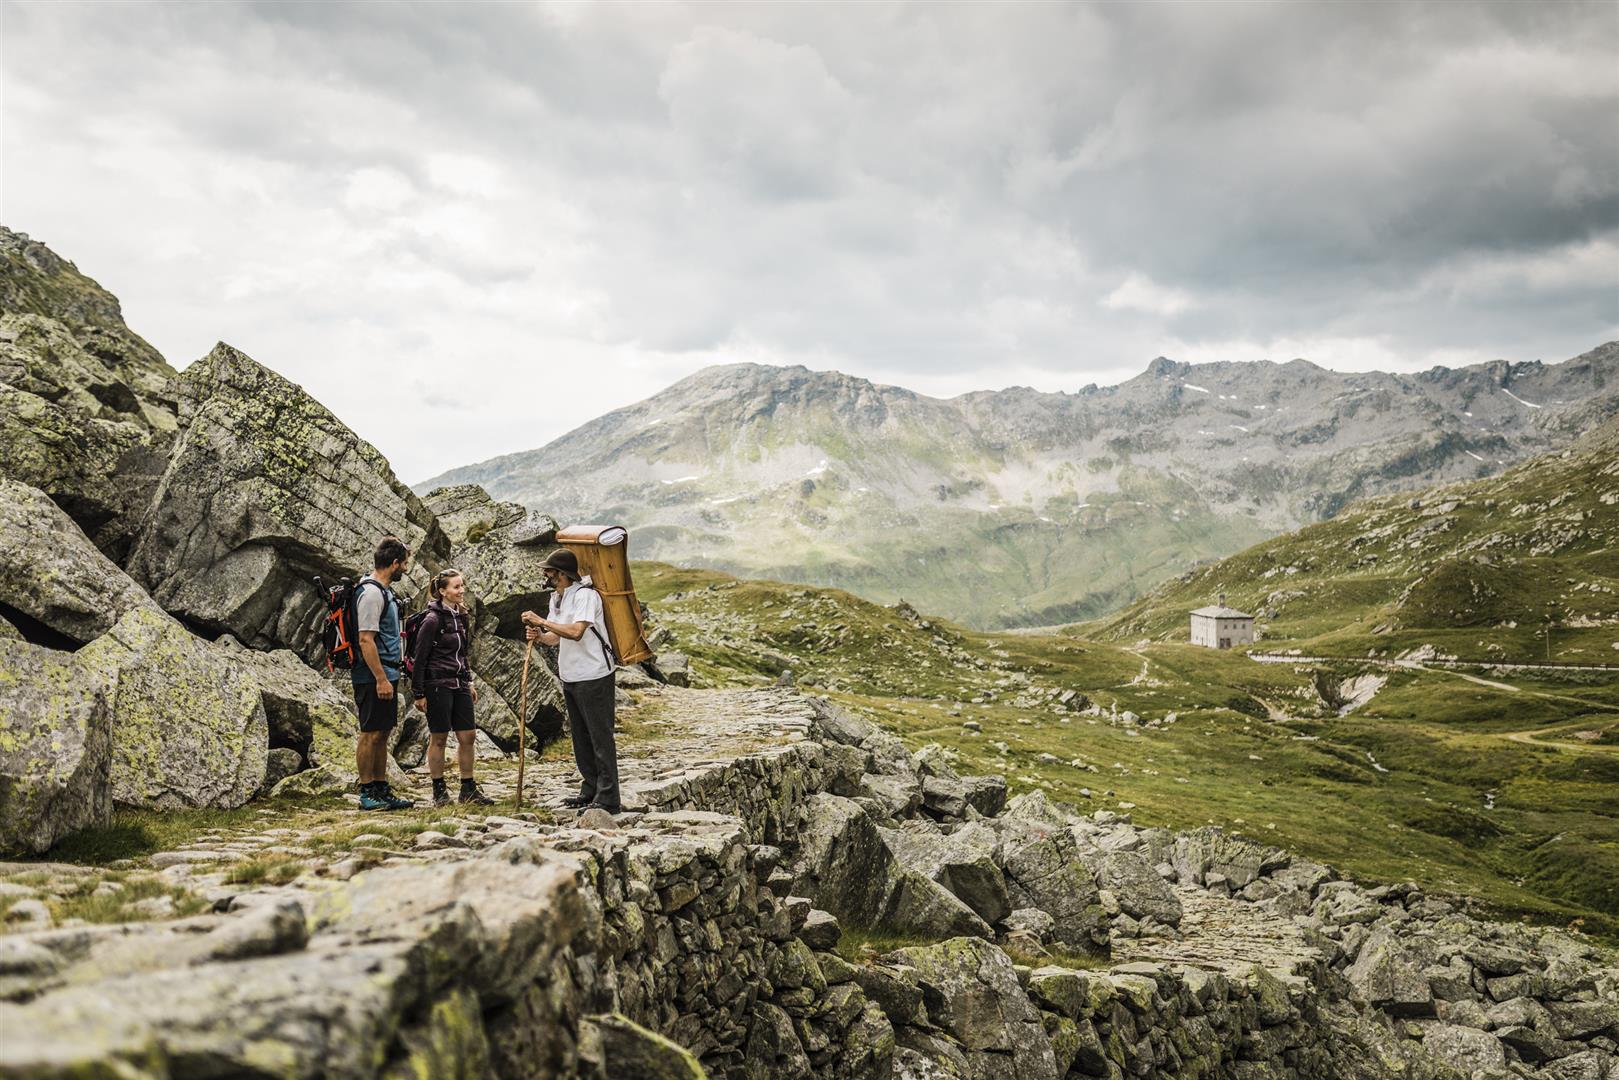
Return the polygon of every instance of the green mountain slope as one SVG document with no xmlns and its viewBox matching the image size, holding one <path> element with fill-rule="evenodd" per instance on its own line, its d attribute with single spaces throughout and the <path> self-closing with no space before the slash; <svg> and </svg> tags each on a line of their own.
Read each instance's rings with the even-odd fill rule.
<svg viewBox="0 0 1619 1080">
<path fill-rule="evenodd" d="M 1445 655 L 1492 660 L 1619 664 L 1619 418 L 1611 417 L 1565 451 L 1521 464 L 1496 477 L 1432 488 L 1418 497 L 1392 496 L 1357 502 L 1334 519 L 1275 538 L 1215 564 L 1186 573 L 1113 617 L 1074 628 L 1075 634 L 1114 640 L 1187 640 L 1189 611 L 1225 593 L 1228 603 L 1259 615 L 1260 648 L 1295 647 L 1308 654 L 1393 656 L 1426 645 Z"/>
<path fill-rule="evenodd" d="M 1589 672 L 1551 671 L 1472 680 L 1463 674 L 1416 667 L 1389 672 L 1352 662 L 1261 664 L 1239 654 L 1159 641 L 1138 646 L 1043 633 L 981 633 L 917 613 L 907 605 L 881 607 L 846 592 L 731 577 L 715 571 L 640 562 L 635 569 L 638 591 L 651 606 L 662 646 L 689 652 L 697 680 L 703 685 L 753 685 L 775 681 L 783 670 L 885 723 L 914 747 L 936 741 L 960 758 L 961 769 L 1004 772 L 1015 791 L 1039 788 L 1083 807 L 1130 813 L 1138 821 L 1180 828 L 1215 822 L 1333 863 L 1369 880 L 1412 880 L 1471 905 L 1619 936 L 1619 696 L 1619 679 Z M 1343 686 L 1368 675 L 1388 681 L 1360 707 L 1340 713 Z"/>
</svg>

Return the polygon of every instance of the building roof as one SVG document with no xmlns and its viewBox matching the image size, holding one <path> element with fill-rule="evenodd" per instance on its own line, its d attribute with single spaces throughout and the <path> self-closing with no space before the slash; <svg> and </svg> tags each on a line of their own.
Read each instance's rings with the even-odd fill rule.
<svg viewBox="0 0 1619 1080">
<path fill-rule="evenodd" d="M 1191 611 L 1192 615 L 1220 618 L 1232 618 L 1253 619 L 1253 615 L 1228 607 L 1217 605 L 1210 605 Z"/>
</svg>

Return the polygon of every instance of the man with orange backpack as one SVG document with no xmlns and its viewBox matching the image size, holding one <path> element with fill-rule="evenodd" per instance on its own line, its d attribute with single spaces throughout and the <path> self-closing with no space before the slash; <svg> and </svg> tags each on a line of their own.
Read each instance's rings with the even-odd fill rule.
<svg viewBox="0 0 1619 1080">
<path fill-rule="evenodd" d="M 389 737 L 397 721 L 398 701 L 395 685 L 404 670 L 400 607 L 391 586 L 408 572 L 410 557 L 406 544 L 391 535 L 380 542 L 374 552 L 374 571 L 355 584 L 353 600 L 358 641 L 359 662 L 353 664 L 351 674 L 359 720 L 357 756 L 361 810 L 398 810 L 414 806 L 413 801 L 396 796 L 391 791 L 386 772 Z"/>
</svg>

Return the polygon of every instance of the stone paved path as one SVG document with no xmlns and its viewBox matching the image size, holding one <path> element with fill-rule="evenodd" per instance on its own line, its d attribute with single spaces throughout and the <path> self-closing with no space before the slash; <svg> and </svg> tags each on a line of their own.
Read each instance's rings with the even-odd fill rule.
<svg viewBox="0 0 1619 1080">
<path fill-rule="evenodd" d="M 1304 973 L 1325 959 L 1320 950 L 1308 944 L 1301 929 L 1290 921 L 1247 903 L 1235 901 L 1194 886 L 1178 886 L 1174 889 L 1182 904 L 1181 939 L 1114 939 L 1115 963 L 1141 961 L 1187 965 L 1237 976 L 1248 974 L 1256 963 L 1290 984 L 1305 985 Z"/>
</svg>

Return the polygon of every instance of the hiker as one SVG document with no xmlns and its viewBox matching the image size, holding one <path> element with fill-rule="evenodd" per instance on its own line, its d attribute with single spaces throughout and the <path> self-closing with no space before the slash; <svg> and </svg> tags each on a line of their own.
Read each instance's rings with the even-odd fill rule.
<svg viewBox="0 0 1619 1080">
<path fill-rule="evenodd" d="M 357 755 L 361 810 L 400 810 L 414 805 L 414 801 L 396 796 L 390 789 L 386 770 L 390 736 L 397 720 L 398 703 L 395 686 L 402 672 L 402 643 L 399 604 L 391 588 L 409 569 L 409 550 L 399 538 L 390 536 L 379 542 L 374 553 L 374 570 L 355 585 L 354 603 L 361 661 L 353 666 L 351 673 L 359 719 Z"/>
<path fill-rule="evenodd" d="M 576 762 L 582 781 L 579 795 L 564 800 L 564 806 L 575 809 L 595 807 L 617 815 L 621 810 L 615 739 L 615 695 L 614 668 L 603 632 L 605 621 L 601 597 L 589 582 L 581 580 L 576 555 L 566 548 L 552 552 L 541 565 L 547 587 L 552 590 L 548 619 L 528 610 L 522 613 L 528 640 L 558 648 L 558 676 L 562 683 Z"/>
<path fill-rule="evenodd" d="M 478 697 L 468 659 L 470 640 L 468 618 L 464 605 L 465 584 L 460 571 L 448 568 L 437 573 L 429 584 L 430 602 L 416 630 L 413 643 L 412 682 L 415 707 L 426 716 L 429 732 L 427 759 L 435 807 L 452 802 L 443 774 L 446 745 L 451 731 L 455 732 L 460 782 L 458 802 L 489 806 L 496 802 L 479 791 L 474 779 L 475 738 L 474 705 Z"/>
</svg>

